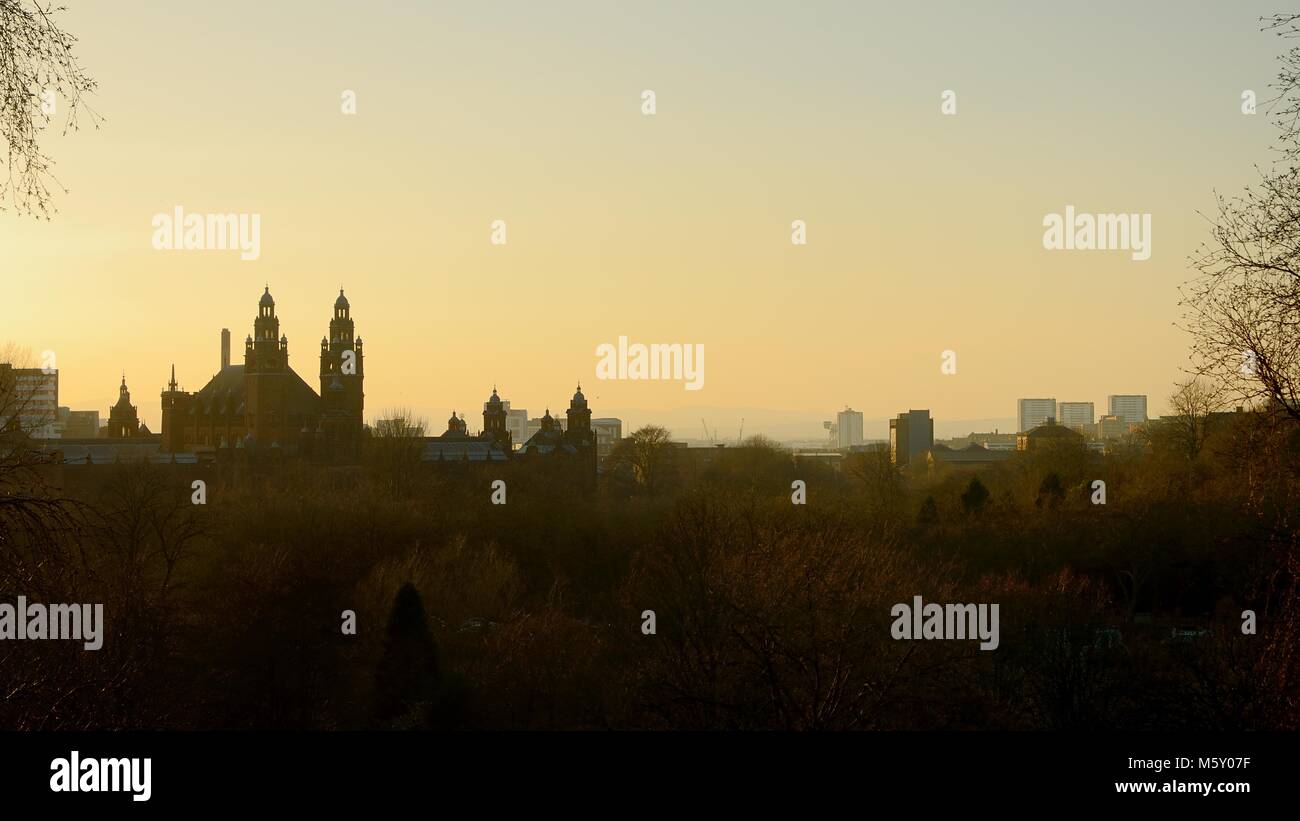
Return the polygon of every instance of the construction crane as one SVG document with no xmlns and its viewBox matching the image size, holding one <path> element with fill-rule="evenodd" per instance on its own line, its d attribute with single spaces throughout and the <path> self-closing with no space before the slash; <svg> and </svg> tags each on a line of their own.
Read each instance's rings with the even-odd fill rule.
<svg viewBox="0 0 1300 821">
<path fill-rule="evenodd" d="M 710 433 L 707 423 L 702 417 L 701 420 L 704 430 L 705 439 L 711 443 L 709 444 L 716 444 L 716 429 L 714 433 Z"/>
</svg>

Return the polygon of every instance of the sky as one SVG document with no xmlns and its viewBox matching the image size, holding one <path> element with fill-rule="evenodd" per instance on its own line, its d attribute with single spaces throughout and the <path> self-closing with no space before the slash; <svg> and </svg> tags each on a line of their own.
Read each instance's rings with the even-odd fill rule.
<svg viewBox="0 0 1300 821">
<path fill-rule="evenodd" d="M 678 436 L 702 436 L 700 419 L 721 432 L 812 438 L 846 404 L 865 413 L 867 437 L 885 437 L 884 419 L 910 408 L 930 408 L 939 433 L 1013 424 L 1018 396 L 1095 402 L 1100 416 L 1108 394 L 1147 393 L 1155 416 L 1187 363 L 1189 339 L 1179 328 L 1178 286 L 1191 276 L 1187 259 L 1207 237 L 1214 191 L 1237 192 L 1269 158 L 1275 132 L 1264 106 L 1284 43 L 1257 22 L 1276 7 L 1252 2 L 1051 3 L 485 2 L 67 2 L 63 25 L 79 38 L 80 63 L 100 84 L 89 103 L 104 119 L 98 128 L 60 136 L 61 115 L 42 142 L 66 188 L 49 223 L 0 211 L 0 342 L 57 354 L 61 404 L 108 413 L 123 370 L 143 420 L 158 430 L 159 398 L 173 364 L 184 389 L 197 390 L 218 370 L 220 328 L 231 328 L 237 360 L 264 286 L 271 287 L 294 369 L 315 386 L 318 345 L 342 286 L 365 346 L 367 419 L 400 407 L 437 422 L 459 409 L 476 425 L 493 384 L 517 409 L 562 411 L 580 380 L 595 416 L 669 425 Z M 1070 205 L 1080 212 L 1151 214 L 1151 258 L 1140 262 L 1124 251 L 1045 250 L 1043 218 Z M 598 380 L 596 347 L 619 340 L 705 346 L 704 387 L 689 392 L 682 381 Z M 155 250 L 153 217 L 181 206 L 186 212 L 259 214 L 261 252 Z M 1241 113 L 1245 89 L 1257 92 L 1259 114 Z M 791 243 L 793 220 L 805 222 L 807 244 Z M 956 115 L 941 113 L 943 91 L 955 91 Z M 494 220 L 506 223 L 506 244 L 492 243 Z M 342 113 L 343 92 L 355 92 L 356 114 Z M 955 353 L 956 373 L 941 372 L 944 351 Z M 655 92 L 655 114 L 643 114 L 644 90 Z"/>
</svg>

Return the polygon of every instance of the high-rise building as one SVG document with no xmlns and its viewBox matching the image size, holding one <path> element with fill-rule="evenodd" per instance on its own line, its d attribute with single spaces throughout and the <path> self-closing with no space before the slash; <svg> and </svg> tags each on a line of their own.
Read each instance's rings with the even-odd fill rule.
<svg viewBox="0 0 1300 821">
<path fill-rule="evenodd" d="M 617 418 L 598 418 L 592 420 L 592 427 L 596 434 L 597 452 L 598 463 L 602 464 L 607 456 L 612 452 L 614 446 L 622 437 L 622 421 Z"/>
<path fill-rule="evenodd" d="M 505 401 L 507 415 L 506 426 L 511 435 L 511 440 L 516 447 L 526 441 L 529 435 L 529 424 L 528 411 L 524 409 L 511 409 L 508 401 Z"/>
<path fill-rule="evenodd" d="M 837 414 L 837 448 L 846 449 L 863 444 L 863 413 L 847 407 Z"/>
<path fill-rule="evenodd" d="M 1049 419 L 1057 419 L 1057 404 L 1055 398 L 1041 398 L 1039 399 L 1018 399 L 1018 432 L 1025 432 L 1044 424 Z"/>
<path fill-rule="evenodd" d="M 1108 399 L 1108 415 L 1117 416 L 1124 420 L 1129 425 L 1140 425 L 1147 422 L 1147 395 L 1110 395 Z"/>
<path fill-rule="evenodd" d="M 1092 427 L 1095 422 L 1095 408 L 1093 402 L 1060 402 L 1059 407 L 1059 424 L 1083 433 Z"/>
<path fill-rule="evenodd" d="M 901 413 L 894 419 L 890 420 L 890 451 L 892 463 L 899 466 L 907 465 L 933 447 L 934 435 L 934 425 L 927 409 L 912 409 L 905 413 Z"/>
<path fill-rule="evenodd" d="M 58 407 L 58 421 L 61 437 L 65 439 L 76 439 L 95 438 L 99 436 L 100 420 L 100 411 L 74 411 L 67 407 Z"/>
<path fill-rule="evenodd" d="M 26 368 L 15 368 L 10 364 L 0 364 L 0 429 L 16 420 L 20 428 L 33 438 L 51 439 L 58 438 L 58 371 L 54 369 Z"/>
</svg>

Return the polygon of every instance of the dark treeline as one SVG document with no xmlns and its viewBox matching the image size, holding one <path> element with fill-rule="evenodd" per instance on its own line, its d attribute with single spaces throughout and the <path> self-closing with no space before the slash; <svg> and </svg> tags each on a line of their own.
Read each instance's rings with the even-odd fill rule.
<svg viewBox="0 0 1300 821">
<path fill-rule="evenodd" d="M 17 455 L 0 466 L 0 601 L 104 602 L 108 625 L 102 651 L 86 652 L 78 642 L 0 641 L 0 726 L 7 728 L 735 728 L 822 729 L 1287 728 L 1298 726 L 1296 514 L 1300 513 L 1300 436 L 1294 423 L 1241 413 L 1194 443 L 1169 428 L 1105 457 L 1077 449 L 1020 454 L 992 470 L 904 476 L 881 453 L 854 453 L 837 473 L 760 440 L 718 453 L 707 466 L 673 451 L 662 433 L 646 428 L 622 444 L 595 488 L 581 487 L 559 466 L 513 464 L 489 471 L 439 472 L 422 469 L 404 442 L 374 440 L 359 468 L 325 469 L 289 462 L 235 487 L 213 487 L 202 507 L 163 465 L 116 465 L 94 498 L 66 501 Z M 982 652 L 975 641 L 897 641 L 890 637 L 891 607 L 919 595 L 932 602 L 998 603 L 1001 646 Z M 493 479 L 507 481 L 507 504 L 491 504 Z M 807 482 L 807 505 L 791 504 L 793 480 Z M 1258 614 L 1257 634 L 1242 635 L 1242 610 Z M 1095 479 L 1106 482 L 1106 504 L 1093 504 Z M 343 634 L 346 610 L 356 612 L 356 635 Z M 655 611 L 655 635 L 641 631 L 646 610 Z"/>
</svg>

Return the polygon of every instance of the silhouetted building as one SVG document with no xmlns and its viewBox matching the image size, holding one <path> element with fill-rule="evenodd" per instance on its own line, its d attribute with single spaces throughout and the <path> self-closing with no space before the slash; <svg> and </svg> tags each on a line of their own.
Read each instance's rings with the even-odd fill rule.
<svg viewBox="0 0 1300 821">
<path fill-rule="evenodd" d="M 520 448 L 519 457 L 528 460 L 559 460 L 573 466 L 586 481 L 594 480 L 597 468 L 597 439 L 591 423 L 592 415 L 579 384 L 566 413 L 567 429 L 551 416 L 548 410 L 540 421 L 539 430 Z"/>
<path fill-rule="evenodd" d="M 109 409 L 109 416 L 106 432 L 106 437 L 115 439 L 132 438 L 144 435 L 149 435 L 149 430 L 139 422 L 137 407 L 130 403 L 130 394 L 123 375 L 119 391 L 118 401 Z"/>
<path fill-rule="evenodd" d="M 360 453 L 364 400 L 363 384 L 364 372 L 363 339 L 354 336 L 354 323 L 350 316 L 350 305 L 341 288 L 329 327 L 329 337 L 322 338 L 320 360 L 321 408 L 315 444 L 320 456 L 330 460 L 357 461 Z"/>
<path fill-rule="evenodd" d="M 933 471 L 947 469 L 975 469 L 984 468 L 1009 460 L 1013 453 L 1009 450 L 991 450 L 979 444 L 972 443 L 963 448 L 955 449 L 938 443 L 926 453 L 926 465 Z"/>
<path fill-rule="evenodd" d="M 890 446 L 891 462 L 898 467 L 907 465 L 933 447 L 933 421 L 929 415 L 928 409 L 917 410 L 913 409 L 905 413 L 901 413 L 894 419 L 890 420 Z"/>
<path fill-rule="evenodd" d="M 439 463 L 465 463 L 506 462 L 509 457 L 509 434 L 504 431 L 504 411 L 501 409 L 501 431 L 505 437 L 484 431 L 474 436 L 469 434 L 467 422 L 454 411 L 448 421 L 446 432 L 439 436 L 425 439 L 420 457 L 422 462 Z M 484 414 L 485 424 L 491 417 L 495 426 L 497 416 L 485 408 Z M 500 401 L 494 388 L 492 397 Z M 490 398 L 488 404 L 493 404 Z"/>
<path fill-rule="evenodd" d="M 191 394 L 178 389 L 174 369 L 167 390 L 162 393 L 164 447 L 171 452 L 226 448 L 305 455 L 323 459 L 355 461 L 358 457 L 363 425 L 364 344 L 354 333 L 349 304 L 342 291 L 335 303 L 328 336 L 322 340 L 320 359 L 321 396 L 316 393 L 289 365 L 289 341 L 280 332 L 273 299 L 267 287 L 259 302 L 253 333 L 245 339 L 244 365 L 230 365 L 229 332 L 222 329 L 222 368 L 199 392 Z"/>
<path fill-rule="evenodd" d="M 492 394 L 486 403 L 483 413 L 483 434 L 489 437 L 500 450 L 507 454 L 513 453 L 512 435 L 508 427 L 508 419 L 507 404 L 501 400 L 494 385 Z"/>
<path fill-rule="evenodd" d="M 1045 424 L 1036 427 L 1029 431 L 1020 433 L 1017 440 L 1017 450 L 1022 451 L 1038 450 L 1059 447 L 1084 447 L 1084 439 L 1083 435 L 1067 427 L 1057 424 L 1055 420 L 1049 418 Z"/>
</svg>

